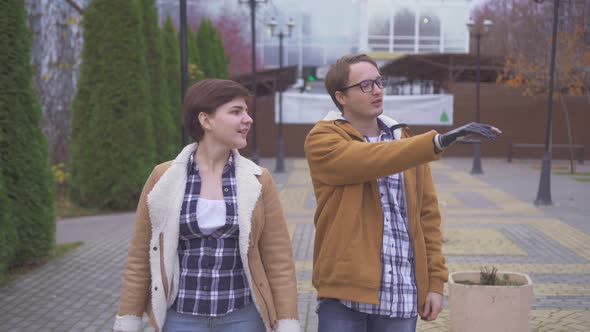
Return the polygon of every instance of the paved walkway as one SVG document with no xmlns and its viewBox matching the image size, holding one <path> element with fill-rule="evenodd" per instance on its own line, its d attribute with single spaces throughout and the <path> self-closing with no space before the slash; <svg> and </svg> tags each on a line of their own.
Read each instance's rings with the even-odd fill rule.
<svg viewBox="0 0 590 332">
<path fill-rule="evenodd" d="M 431 164 L 444 215 L 444 249 L 450 270 L 478 269 L 484 265 L 493 265 L 501 269 L 528 273 L 535 284 L 531 326 L 533 331 L 590 331 L 590 205 L 588 201 L 590 182 L 582 182 L 569 175 L 553 175 L 552 192 L 555 206 L 536 209 L 532 204 L 538 188 L 540 161 L 518 160 L 511 164 L 499 159 L 483 159 L 484 176 L 470 176 L 471 160 L 464 158 L 450 158 Z M 133 213 L 62 220 L 58 222 L 57 242 L 85 241 L 83 246 L 0 289 L 0 331 L 110 331 L 117 306 L 120 281 L 133 220 Z M 306 331 L 316 331 L 315 292 L 311 284 L 311 275 L 314 229 L 312 221 L 315 203 L 305 161 L 301 159 L 287 160 L 288 172 L 276 176 L 288 221 L 297 268 L 300 320 Z M 448 310 L 444 310 L 438 320 L 432 323 L 419 322 L 418 331 L 449 331 Z M 566 163 L 554 162 L 555 171 L 564 171 Z M 262 164 L 272 170 L 275 162 L 266 158 Z M 584 166 L 578 170 L 589 172 L 590 166 Z"/>
</svg>

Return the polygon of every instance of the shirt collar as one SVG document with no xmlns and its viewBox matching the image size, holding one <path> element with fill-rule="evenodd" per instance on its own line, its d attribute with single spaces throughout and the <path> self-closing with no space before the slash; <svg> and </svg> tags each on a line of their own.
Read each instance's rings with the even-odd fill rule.
<svg viewBox="0 0 590 332">
<path fill-rule="evenodd" d="M 381 119 L 377 118 L 377 122 L 380 129 L 380 132 L 378 136 L 378 141 L 383 141 L 385 137 L 386 138 L 392 139 L 394 137 L 392 132 L 391 130 Z M 364 137 L 366 141 L 369 141 L 368 137 L 366 136 Z"/>
<path fill-rule="evenodd" d="M 188 174 L 198 174 L 198 166 L 194 158 L 195 152 L 194 150 L 190 155 L 187 167 L 188 167 Z M 232 152 L 230 152 L 229 155 L 228 159 L 225 165 L 223 170 L 223 174 L 225 174 L 234 167 L 234 157 Z"/>
</svg>

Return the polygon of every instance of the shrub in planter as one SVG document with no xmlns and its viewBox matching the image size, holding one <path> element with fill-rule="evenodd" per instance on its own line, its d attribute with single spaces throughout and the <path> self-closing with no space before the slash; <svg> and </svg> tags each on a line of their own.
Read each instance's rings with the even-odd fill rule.
<svg viewBox="0 0 590 332">
<path fill-rule="evenodd" d="M 480 271 L 462 271 L 451 273 L 449 277 L 449 302 L 451 321 L 451 331 L 457 332 L 470 331 L 478 331 L 482 332 L 491 331 L 508 331 L 512 332 L 529 331 L 529 319 L 533 295 L 533 287 L 532 282 L 528 275 L 516 272 L 498 271 L 494 268 Z"/>
</svg>

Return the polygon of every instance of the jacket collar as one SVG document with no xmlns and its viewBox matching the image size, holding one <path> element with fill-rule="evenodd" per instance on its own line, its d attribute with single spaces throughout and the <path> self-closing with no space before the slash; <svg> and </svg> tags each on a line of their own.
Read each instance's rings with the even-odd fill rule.
<svg viewBox="0 0 590 332">
<path fill-rule="evenodd" d="M 169 168 L 165 172 L 148 195 L 148 204 L 152 225 L 154 229 L 160 229 L 165 226 L 168 222 L 177 222 L 182 204 L 187 179 L 188 163 L 191 154 L 197 149 L 197 143 L 192 143 L 183 148 L 183 149 L 174 160 Z M 232 150 L 234 160 L 237 189 L 237 198 L 239 209 L 244 215 L 248 217 L 248 221 L 255 204 L 261 191 L 260 184 L 256 176 L 262 175 L 262 168 L 248 159 L 240 155 L 237 150 Z"/>
<path fill-rule="evenodd" d="M 378 119 L 382 121 L 388 128 L 392 129 L 393 134 L 395 139 L 400 139 L 402 136 L 402 132 L 401 127 L 397 126 L 400 124 L 397 121 L 385 115 L 382 114 L 378 116 Z M 321 121 L 343 121 L 349 123 L 342 115 L 341 111 L 330 111 Z M 362 135 L 359 136 L 362 137 Z"/>
<path fill-rule="evenodd" d="M 236 169 L 239 168 L 242 174 L 262 175 L 262 169 L 256 164 L 250 160 L 240 155 L 240 153 L 235 149 L 232 150 L 233 159 Z M 178 164 L 186 166 L 192 153 L 197 149 L 198 143 L 193 143 L 184 147 L 183 149 L 175 159 L 172 164 L 174 165 Z"/>
</svg>

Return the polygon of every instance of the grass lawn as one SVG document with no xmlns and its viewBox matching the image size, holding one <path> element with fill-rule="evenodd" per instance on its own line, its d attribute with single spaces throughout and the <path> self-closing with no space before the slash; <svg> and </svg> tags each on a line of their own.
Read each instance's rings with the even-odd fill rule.
<svg viewBox="0 0 590 332">
<path fill-rule="evenodd" d="M 560 171 L 558 172 L 553 172 L 553 174 L 560 175 L 568 175 L 572 177 L 572 179 L 578 182 L 590 182 L 590 172 L 574 172 L 573 174 L 568 171 Z"/>
<path fill-rule="evenodd" d="M 82 207 L 77 204 L 70 199 L 67 195 L 56 195 L 56 217 L 59 219 L 74 217 L 86 216 L 110 213 L 112 211 L 107 211 L 96 208 L 90 208 Z"/>
<path fill-rule="evenodd" d="M 21 276 L 38 268 L 39 268 L 47 263 L 52 260 L 58 258 L 62 256 L 66 253 L 79 247 L 84 243 L 81 242 L 71 242 L 73 243 L 55 244 L 50 251 L 47 256 L 29 260 L 24 262 L 17 263 L 10 268 L 5 275 L 0 277 L 0 287 L 2 287 Z"/>
<path fill-rule="evenodd" d="M 553 172 L 553 174 L 562 175 L 566 175 L 583 176 L 590 176 L 590 172 L 574 172 L 573 174 L 568 171 L 567 172 L 563 171 L 558 171 L 560 172 Z"/>
</svg>

